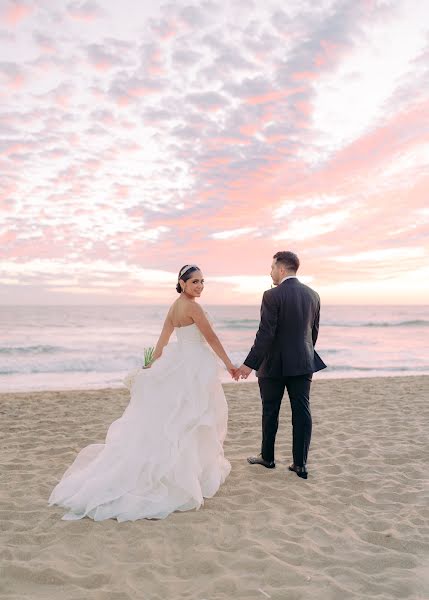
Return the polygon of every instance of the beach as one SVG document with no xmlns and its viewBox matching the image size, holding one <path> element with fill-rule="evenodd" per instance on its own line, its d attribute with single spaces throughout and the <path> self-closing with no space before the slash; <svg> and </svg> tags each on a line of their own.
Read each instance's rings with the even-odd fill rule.
<svg viewBox="0 0 429 600">
<path fill-rule="evenodd" d="M 103 441 L 108 425 L 121 414 L 128 401 L 127 389 L 66 390 L 1 394 L 0 591 L 1 600 L 161 600 L 170 599 L 209 600 L 292 600 L 397 599 L 422 600 L 429 596 L 429 501 L 428 484 L 429 376 L 316 380 L 312 389 L 313 435 L 306 482 L 286 469 L 291 460 L 290 406 L 286 396 L 282 407 L 276 449 L 276 470 L 247 464 L 246 457 L 259 451 L 260 442 L 260 402 L 257 383 L 229 383 L 224 385 L 229 407 L 229 429 L 224 451 L 232 466 L 231 474 L 219 492 L 198 511 L 173 514 L 163 521 L 61 521 L 64 509 L 47 505 L 50 492 L 80 449 L 90 443 Z"/>
</svg>

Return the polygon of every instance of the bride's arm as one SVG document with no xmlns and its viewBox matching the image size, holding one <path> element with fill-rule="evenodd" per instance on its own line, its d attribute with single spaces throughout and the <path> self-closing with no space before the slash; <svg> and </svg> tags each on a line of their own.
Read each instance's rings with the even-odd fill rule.
<svg viewBox="0 0 429 600">
<path fill-rule="evenodd" d="M 223 362 L 229 372 L 235 371 L 235 368 L 225 351 L 220 341 L 207 318 L 201 306 L 195 303 L 192 307 L 190 315 L 206 340 L 212 349 Z"/>
<path fill-rule="evenodd" d="M 174 330 L 174 328 L 170 316 L 169 312 L 166 318 L 159 338 L 155 348 L 151 364 L 162 355 L 162 351 L 167 344 Z"/>
</svg>

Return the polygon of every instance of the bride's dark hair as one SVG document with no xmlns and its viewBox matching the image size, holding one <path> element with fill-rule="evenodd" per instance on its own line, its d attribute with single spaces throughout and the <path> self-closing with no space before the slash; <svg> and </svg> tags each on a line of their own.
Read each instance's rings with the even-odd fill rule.
<svg viewBox="0 0 429 600">
<path fill-rule="evenodd" d="M 183 292 L 182 291 L 179 281 L 181 279 L 186 282 L 187 280 L 191 278 L 193 272 L 198 271 L 200 270 L 198 266 L 194 265 L 185 265 L 180 269 L 178 277 L 178 282 L 176 286 L 176 290 L 179 294 Z M 183 275 L 180 274 L 183 272 Z"/>
</svg>

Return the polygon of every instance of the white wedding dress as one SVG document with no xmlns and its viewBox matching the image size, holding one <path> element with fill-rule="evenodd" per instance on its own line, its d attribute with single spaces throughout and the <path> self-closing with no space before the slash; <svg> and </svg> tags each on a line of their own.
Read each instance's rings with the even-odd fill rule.
<svg viewBox="0 0 429 600">
<path fill-rule="evenodd" d="M 227 429 L 228 408 L 220 381 L 218 359 L 204 339 L 197 326 L 194 324 L 176 329 L 177 341 L 166 346 L 161 357 L 148 369 L 139 369 L 129 379 L 130 401 L 122 416 L 109 427 L 104 444 L 92 444 L 81 450 L 50 495 L 49 503 L 65 507 L 69 512 L 62 517 L 66 520 L 80 519 L 87 516 L 97 520 L 115 518 L 119 521 L 133 520 L 145 518 L 158 519 L 164 518 L 174 511 L 183 511 L 201 507 L 204 500 L 213 496 L 229 474 L 231 466 L 224 456 L 223 445 Z"/>
</svg>

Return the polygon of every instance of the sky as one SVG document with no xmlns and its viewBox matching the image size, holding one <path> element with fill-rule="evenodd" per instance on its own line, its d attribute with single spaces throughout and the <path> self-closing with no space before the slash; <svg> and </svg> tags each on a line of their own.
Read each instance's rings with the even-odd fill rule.
<svg viewBox="0 0 429 600">
<path fill-rule="evenodd" d="M 304 1 L 257 0 L 148 2 L 137 0 L 0 0 L 0 304 L 169 303 L 176 298 L 177 271 L 185 264 L 198 263 L 206 280 L 203 301 L 207 304 L 257 304 L 271 282 L 269 274 L 273 253 L 290 249 L 300 256 L 300 279 L 318 291 L 326 304 L 429 304 L 429 4 L 420 0 Z"/>
</svg>

